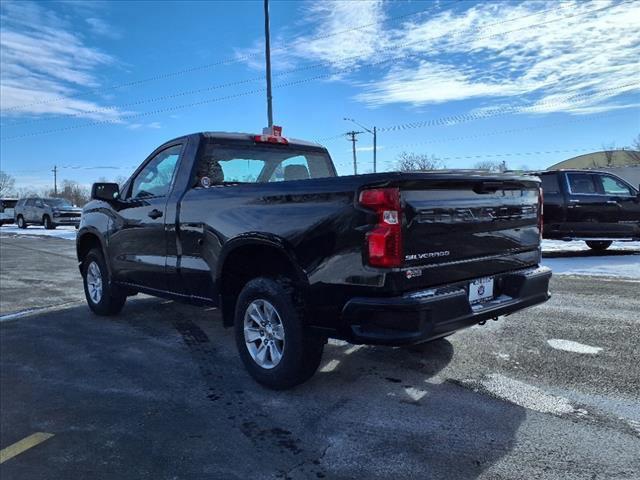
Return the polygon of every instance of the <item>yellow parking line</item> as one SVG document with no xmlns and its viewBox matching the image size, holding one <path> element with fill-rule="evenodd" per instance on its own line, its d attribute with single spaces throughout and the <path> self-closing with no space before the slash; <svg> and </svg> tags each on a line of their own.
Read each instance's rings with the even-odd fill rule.
<svg viewBox="0 0 640 480">
<path fill-rule="evenodd" d="M 47 440 L 55 435 L 42 432 L 37 432 L 1 450 L 0 451 L 0 464 Z"/>
</svg>

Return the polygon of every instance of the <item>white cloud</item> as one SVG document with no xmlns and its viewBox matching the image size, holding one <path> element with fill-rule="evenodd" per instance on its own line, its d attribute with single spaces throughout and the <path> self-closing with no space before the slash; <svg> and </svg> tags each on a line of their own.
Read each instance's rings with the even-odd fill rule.
<svg viewBox="0 0 640 480">
<path fill-rule="evenodd" d="M 128 129 L 135 130 L 142 129 L 140 128 L 158 129 L 162 128 L 162 125 L 158 122 L 151 122 L 146 124 L 142 123 L 132 123 L 127 126 Z"/>
<path fill-rule="evenodd" d="M 98 35 L 104 36 L 108 38 L 117 39 L 121 38 L 121 34 L 119 30 L 115 28 L 111 25 L 100 18 L 96 17 L 90 17 L 85 19 L 86 23 L 90 26 L 92 32 Z"/>
<path fill-rule="evenodd" d="M 528 99 L 538 105 L 528 113 L 566 112 L 571 113 L 601 112 L 622 107 L 609 101 L 620 94 L 640 91 L 640 84 L 629 85 L 640 77 L 640 44 L 637 27 L 640 22 L 640 3 L 616 4 L 612 2 L 572 2 L 559 10 L 554 3 L 525 3 L 516 5 L 504 2 L 477 5 L 457 15 L 449 11 L 433 17 L 425 22 L 406 24 L 399 37 L 412 57 L 396 62 L 391 70 L 383 74 L 382 78 L 365 83 L 357 99 L 372 106 L 401 102 L 415 106 L 476 98 L 499 97 L 501 101 Z M 613 7 L 594 13 L 585 13 L 609 5 Z"/>
<path fill-rule="evenodd" d="M 420 106 L 472 99 L 490 104 L 537 104 L 529 113 L 563 112 L 581 114 L 633 107 L 636 101 L 617 101 L 618 95 L 639 93 L 640 85 L 628 85 L 640 77 L 640 39 L 637 26 L 640 22 L 640 2 L 623 2 L 610 0 L 573 1 L 559 3 L 554 1 L 510 2 L 481 2 L 467 8 L 465 3 L 439 9 L 437 4 L 432 11 L 418 14 L 400 24 L 387 22 L 391 3 L 343 1 L 307 3 L 307 12 L 300 22 L 308 33 L 287 43 L 280 39 L 276 45 L 286 45 L 287 64 L 323 62 L 337 74 L 331 79 L 347 81 L 361 90 L 355 99 L 373 107 L 388 104 Z M 259 60 L 254 67 L 264 68 Z"/>
<path fill-rule="evenodd" d="M 37 4 L 28 2 L 3 2 L 0 19 L 3 25 L 0 41 L 2 52 L 0 64 L 0 94 L 2 115 L 16 117 L 22 116 L 63 115 L 118 122 L 124 113 L 115 108 L 105 107 L 94 101 L 78 99 L 74 96 L 80 88 L 94 88 L 100 85 L 95 73 L 98 68 L 114 64 L 116 59 L 86 44 L 82 36 L 75 32 L 72 25 L 53 11 Z"/>
<path fill-rule="evenodd" d="M 301 58 L 310 58 L 317 59 L 342 67 L 355 64 L 375 57 L 379 49 L 384 47 L 388 42 L 387 36 L 381 28 L 382 23 L 386 17 L 383 2 L 379 0 L 360 1 L 354 2 L 338 0 L 311 3 L 306 17 L 317 23 L 315 31 L 297 41 L 293 45 L 293 53 Z M 366 27 L 356 29 L 352 27 L 366 25 Z"/>
</svg>

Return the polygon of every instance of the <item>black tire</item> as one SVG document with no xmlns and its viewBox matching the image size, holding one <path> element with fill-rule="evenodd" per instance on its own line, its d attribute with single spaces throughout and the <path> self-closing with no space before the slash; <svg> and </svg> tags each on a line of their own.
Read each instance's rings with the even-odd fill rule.
<svg viewBox="0 0 640 480">
<path fill-rule="evenodd" d="M 101 250 L 96 248 L 91 250 L 84 259 L 82 263 L 82 273 L 85 296 L 89 307 L 95 314 L 103 316 L 110 316 L 119 313 L 122 309 L 126 300 L 126 295 L 116 289 L 109 281 L 108 270 L 103 256 Z M 88 283 L 88 271 L 93 268 L 91 264 L 95 264 L 98 269 L 100 275 L 101 291 L 99 298 L 94 297 L 90 292 L 91 287 Z"/>
<path fill-rule="evenodd" d="M 595 251 L 605 251 L 612 243 L 612 241 L 585 241 L 585 242 L 589 248 Z"/>
<path fill-rule="evenodd" d="M 17 223 L 19 228 L 21 229 L 25 229 L 27 228 L 27 224 L 22 215 L 19 215 L 17 218 Z"/>
<path fill-rule="evenodd" d="M 44 215 L 43 218 L 43 225 L 45 229 L 50 230 L 54 229 L 57 227 L 56 226 L 52 221 L 48 215 Z"/>
<path fill-rule="evenodd" d="M 287 278 L 273 279 L 260 277 L 249 281 L 240 293 L 236 306 L 234 327 L 237 347 L 244 366 L 255 380 L 265 386 L 276 390 L 291 388 L 308 380 L 316 372 L 321 360 L 325 342 L 323 337 L 309 332 L 304 325 L 303 305 L 300 300 L 296 300 L 295 290 L 291 287 L 291 283 Z M 279 362 L 269 368 L 262 367 L 252 356 L 249 345 L 245 340 L 244 324 L 246 311 L 253 302 L 262 300 L 268 302 L 276 311 L 283 329 L 282 353 Z M 263 341 L 259 339 L 253 345 L 261 345 Z M 273 355 L 269 352 L 269 355 L 273 361 Z"/>
</svg>

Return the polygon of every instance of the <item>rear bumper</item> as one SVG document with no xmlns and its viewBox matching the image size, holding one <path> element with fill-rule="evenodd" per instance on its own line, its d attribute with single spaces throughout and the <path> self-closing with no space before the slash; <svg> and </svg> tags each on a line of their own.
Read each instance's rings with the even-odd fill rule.
<svg viewBox="0 0 640 480">
<path fill-rule="evenodd" d="M 442 337 L 459 330 L 502 315 L 508 315 L 525 308 L 542 303 L 549 299 L 548 286 L 552 271 L 546 267 L 536 267 L 493 276 L 496 295 L 494 299 L 481 304 L 471 305 L 468 299 L 468 282 L 459 283 L 422 291 L 412 292 L 399 297 L 372 298 L 366 297 L 352 298 L 345 306 L 342 313 L 343 321 L 347 322 L 350 330 L 350 342 L 359 343 L 389 345 L 398 345 L 418 343 Z"/>
</svg>

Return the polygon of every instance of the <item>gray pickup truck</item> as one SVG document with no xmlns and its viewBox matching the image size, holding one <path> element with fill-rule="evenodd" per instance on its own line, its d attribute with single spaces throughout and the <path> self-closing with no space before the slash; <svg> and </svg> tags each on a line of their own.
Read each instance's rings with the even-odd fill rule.
<svg viewBox="0 0 640 480">
<path fill-rule="evenodd" d="M 54 229 L 60 225 L 72 225 L 78 228 L 80 221 L 82 209 L 73 205 L 65 199 L 59 198 L 24 198 L 19 200 L 14 209 L 15 220 L 19 228 L 26 229 L 28 225 L 33 224 L 43 225 L 47 229 Z"/>
</svg>

